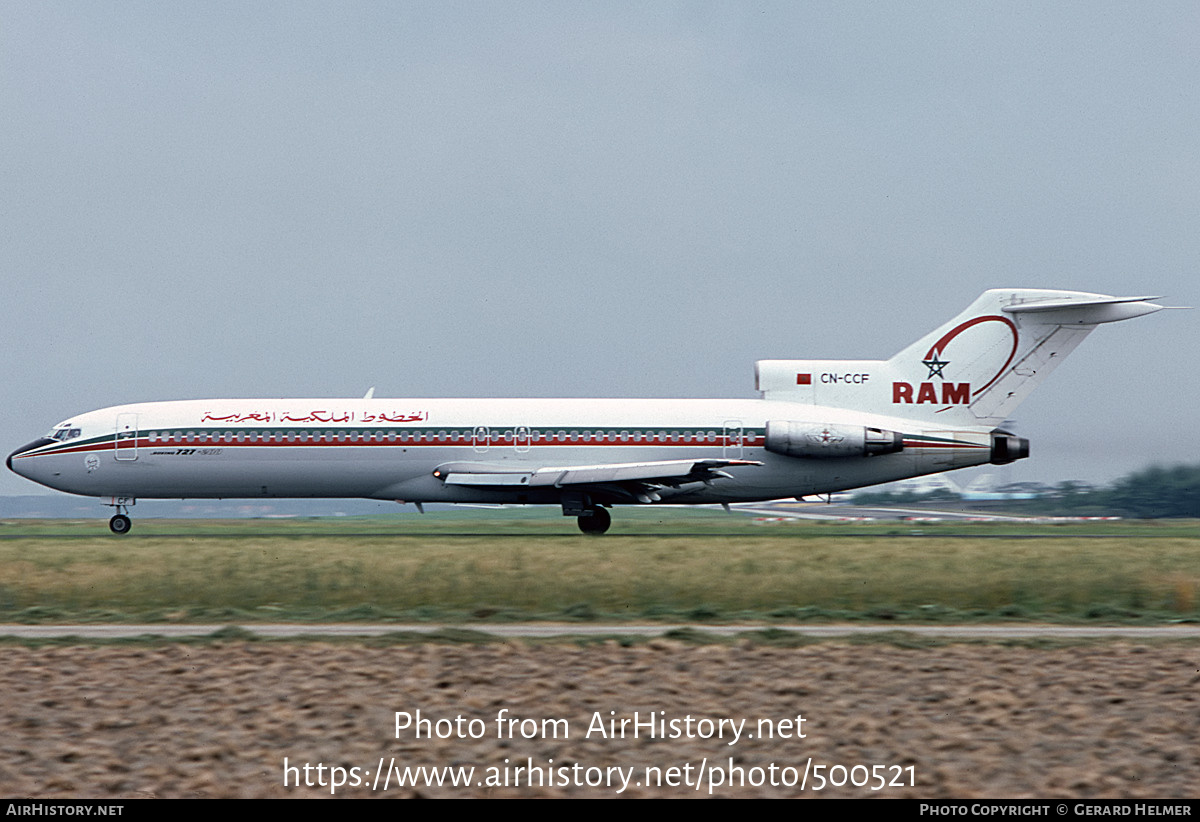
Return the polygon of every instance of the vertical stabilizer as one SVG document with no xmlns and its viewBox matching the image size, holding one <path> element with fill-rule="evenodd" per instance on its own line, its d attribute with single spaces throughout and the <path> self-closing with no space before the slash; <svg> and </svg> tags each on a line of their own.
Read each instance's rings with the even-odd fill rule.
<svg viewBox="0 0 1200 822">
<path fill-rule="evenodd" d="M 1081 292 L 1031 289 L 994 289 L 983 293 L 965 311 L 885 361 L 774 360 L 757 362 L 759 388 L 765 398 L 809 403 L 925 420 L 943 427 L 995 427 L 1005 420 L 1044 378 L 1099 324 L 1133 318 L 1162 309 L 1147 297 L 1117 297 Z"/>
</svg>

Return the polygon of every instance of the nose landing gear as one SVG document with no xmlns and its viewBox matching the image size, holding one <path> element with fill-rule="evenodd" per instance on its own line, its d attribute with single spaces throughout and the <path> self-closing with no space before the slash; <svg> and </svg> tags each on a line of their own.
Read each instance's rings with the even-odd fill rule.
<svg viewBox="0 0 1200 822">
<path fill-rule="evenodd" d="M 111 497 L 106 499 L 105 504 L 116 509 L 116 513 L 111 518 L 109 522 L 110 531 L 116 535 L 124 535 L 130 531 L 132 523 L 128 513 L 128 506 L 134 504 L 135 500 L 131 497 Z"/>
</svg>

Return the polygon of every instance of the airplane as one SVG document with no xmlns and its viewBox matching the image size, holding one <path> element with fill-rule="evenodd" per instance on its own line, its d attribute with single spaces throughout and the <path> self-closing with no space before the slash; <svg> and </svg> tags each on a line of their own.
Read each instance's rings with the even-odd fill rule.
<svg viewBox="0 0 1200 822">
<path fill-rule="evenodd" d="M 1096 326 L 1157 312 L 1156 297 L 1117 297 L 1083 292 L 1039 289 L 994 289 L 984 292 L 966 310 L 887 360 L 761 360 L 755 366 L 758 399 L 383 399 L 368 395 L 359 399 L 222 399 L 135 403 L 75 415 L 8 456 L 7 466 L 23 477 L 61 491 L 95 497 L 116 510 L 108 525 L 115 535 L 131 529 L 128 511 L 138 498 L 362 498 L 423 503 L 558 504 L 585 534 L 604 534 L 612 524 L 608 508 L 619 505 L 742 503 L 829 493 L 988 463 L 1000 465 L 1029 457 L 1029 441 L 1004 428 L 1014 409 Z"/>
</svg>

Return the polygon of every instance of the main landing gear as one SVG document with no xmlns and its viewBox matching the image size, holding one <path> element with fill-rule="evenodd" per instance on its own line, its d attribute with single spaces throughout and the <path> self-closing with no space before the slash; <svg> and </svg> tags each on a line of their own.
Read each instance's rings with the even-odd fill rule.
<svg viewBox="0 0 1200 822">
<path fill-rule="evenodd" d="M 608 530 L 611 524 L 611 517 L 606 508 L 595 506 L 590 509 L 590 515 L 584 514 L 577 516 L 578 527 L 584 534 L 593 535 L 602 535 Z"/>
</svg>

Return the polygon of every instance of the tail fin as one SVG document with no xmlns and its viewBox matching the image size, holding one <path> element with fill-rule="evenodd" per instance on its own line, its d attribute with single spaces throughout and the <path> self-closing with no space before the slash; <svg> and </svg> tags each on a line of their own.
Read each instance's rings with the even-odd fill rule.
<svg viewBox="0 0 1200 822">
<path fill-rule="evenodd" d="M 1120 298 L 1081 292 L 1026 289 L 994 289 L 985 292 L 962 313 L 885 361 L 774 360 L 757 362 L 758 387 L 765 398 L 829 406 L 928 420 L 942 426 L 996 426 L 1003 422 L 1028 395 L 1098 324 L 1133 318 L 1162 309 L 1147 297 Z"/>
</svg>

